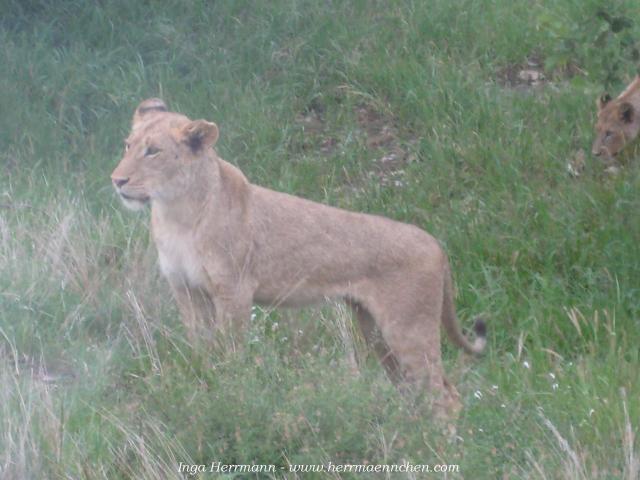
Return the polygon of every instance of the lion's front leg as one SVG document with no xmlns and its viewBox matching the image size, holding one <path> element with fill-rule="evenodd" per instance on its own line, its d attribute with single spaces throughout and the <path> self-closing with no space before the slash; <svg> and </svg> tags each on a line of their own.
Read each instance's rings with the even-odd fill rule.
<svg viewBox="0 0 640 480">
<path fill-rule="evenodd" d="M 237 288 L 232 289 L 220 288 L 214 293 L 213 302 L 215 306 L 215 322 L 217 328 L 229 342 L 233 350 L 238 349 L 242 345 L 248 322 L 251 316 L 252 300 L 252 296 L 247 292 Z"/>
<path fill-rule="evenodd" d="M 187 337 L 192 344 L 200 343 L 203 340 L 208 343 L 212 340 L 215 329 L 215 305 L 207 291 L 201 288 L 192 288 L 183 283 L 170 282 L 171 288 L 179 310 L 181 318 L 186 330 Z"/>
</svg>

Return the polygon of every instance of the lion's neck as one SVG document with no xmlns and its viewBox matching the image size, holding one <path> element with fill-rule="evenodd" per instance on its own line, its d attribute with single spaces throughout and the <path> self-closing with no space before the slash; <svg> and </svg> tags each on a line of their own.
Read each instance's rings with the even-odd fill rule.
<svg viewBox="0 0 640 480">
<path fill-rule="evenodd" d="M 186 229 L 192 228 L 200 222 L 203 212 L 207 211 L 207 206 L 220 188 L 219 162 L 206 160 L 201 165 L 195 166 L 185 179 L 183 193 L 166 199 L 153 199 L 152 204 L 152 214 L 154 221 L 179 226 Z"/>
</svg>

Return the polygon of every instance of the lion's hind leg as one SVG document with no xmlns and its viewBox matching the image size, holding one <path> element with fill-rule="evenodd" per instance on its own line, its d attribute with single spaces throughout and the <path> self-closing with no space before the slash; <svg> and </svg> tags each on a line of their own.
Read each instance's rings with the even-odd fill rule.
<svg viewBox="0 0 640 480">
<path fill-rule="evenodd" d="M 358 302 L 351 300 L 347 300 L 348 305 L 350 306 L 356 317 L 363 335 L 367 343 L 375 352 L 390 379 L 397 385 L 402 379 L 399 363 L 385 342 L 379 330 L 373 317 L 367 309 Z"/>
<path fill-rule="evenodd" d="M 402 378 L 410 388 L 418 391 L 423 388 L 427 389 L 429 395 L 433 397 L 433 403 L 437 414 L 444 417 L 456 415 L 461 406 L 457 390 L 445 379 L 441 355 L 440 323 L 441 325 L 443 281 L 434 277 L 418 279 L 412 282 L 406 282 L 406 275 L 405 282 L 389 281 L 370 298 L 367 307 L 382 335 L 384 342 L 399 365 Z M 414 286 L 409 290 L 399 290 L 394 287 L 401 284 Z"/>
</svg>

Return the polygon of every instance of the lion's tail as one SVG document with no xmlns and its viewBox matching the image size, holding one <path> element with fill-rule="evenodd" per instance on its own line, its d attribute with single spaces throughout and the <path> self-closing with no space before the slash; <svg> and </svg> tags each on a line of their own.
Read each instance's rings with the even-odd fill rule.
<svg viewBox="0 0 640 480">
<path fill-rule="evenodd" d="M 450 267 L 447 260 L 444 276 L 443 304 L 442 309 L 442 323 L 449 337 L 454 344 L 460 347 L 470 354 L 481 354 L 486 346 L 486 332 L 487 328 L 484 319 L 479 317 L 475 319 L 474 327 L 475 339 L 472 344 L 463 334 L 458 324 L 453 298 L 453 290 Z"/>
</svg>

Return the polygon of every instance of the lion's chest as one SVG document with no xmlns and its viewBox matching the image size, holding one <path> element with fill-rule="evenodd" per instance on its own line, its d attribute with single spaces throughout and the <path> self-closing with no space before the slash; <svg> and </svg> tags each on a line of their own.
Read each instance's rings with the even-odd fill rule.
<svg viewBox="0 0 640 480">
<path fill-rule="evenodd" d="M 158 252 L 158 256 L 159 266 L 162 273 L 170 282 L 180 284 L 186 284 L 192 287 L 204 286 L 206 277 L 201 258 L 197 251 L 195 243 L 191 235 L 175 231 L 170 230 L 154 231 L 154 237 Z"/>
</svg>

